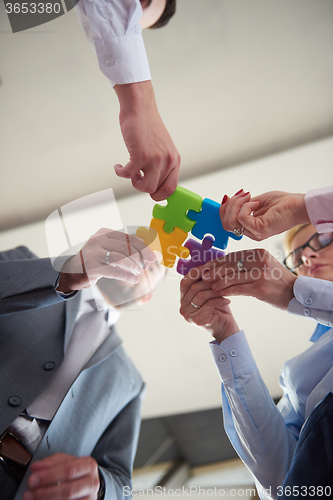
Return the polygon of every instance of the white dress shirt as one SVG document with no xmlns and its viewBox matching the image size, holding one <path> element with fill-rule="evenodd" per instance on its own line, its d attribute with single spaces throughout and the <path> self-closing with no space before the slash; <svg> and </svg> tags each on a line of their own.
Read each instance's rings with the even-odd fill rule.
<svg viewBox="0 0 333 500">
<path fill-rule="evenodd" d="M 111 81 L 112 85 L 132 83 L 151 79 L 148 61 L 142 35 L 142 30 L 139 21 L 142 16 L 142 9 L 139 0 L 80 0 L 75 8 L 80 23 L 97 57 L 100 69 L 105 76 Z"/>
</svg>

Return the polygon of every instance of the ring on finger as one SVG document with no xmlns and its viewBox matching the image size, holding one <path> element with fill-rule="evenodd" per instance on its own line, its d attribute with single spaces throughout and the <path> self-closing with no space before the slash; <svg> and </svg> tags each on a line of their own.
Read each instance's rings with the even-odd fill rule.
<svg viewBox="0 0 333 500">
<path fill-rule="evenodd" d="M 191 301 L 191 306 L 196 309 L 198 309 L 202 306 L 197 305 L 192 302 Z"/>
<path fill-rule="evenodd" d="M 237 265 L 238 271 L 243 272 L 245 272 L 243 260 L 241 258 L 237 263 Z"/>
<path fill-rule="evenodd" d="M 110 264 L 109 260 L 110 254 L 111 256 L 111 251 L 107 251 L 105 259 L 105 263 L 108 265 Z"/>
<path fill-rule="evenodd" d="M 241 228 L 239 229 L 235 228 L 233 231 L 233 234 L 238 237 L 241 237 L 243 235 L 244 227 L 245 226 L 241 226 Z"/>
</svg>

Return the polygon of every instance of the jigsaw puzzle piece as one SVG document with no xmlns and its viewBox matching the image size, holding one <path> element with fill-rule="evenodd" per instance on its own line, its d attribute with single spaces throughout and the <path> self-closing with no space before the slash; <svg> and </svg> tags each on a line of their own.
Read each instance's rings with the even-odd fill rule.
<svg viewBox="0 0 333 500">
<path fill-rule="evenodd" d="M 145 245 L 149 247 L 152 251 L 156 251 L 160 253 L 162 256 L 162 249 L 160 241 L 158 236 L 158 232 L 154 228 L 150 227 L 149 228 L 145 227 L 139 227 L 136 231 L 136 236 L 141 239 L 142 239 Z"/>
<path fill-rule="evenodd" d="M 177 266 L 177 272 L 183 275 L 185 275 L 192 269 L 209 261 L 214 259 L 221 258 L 225 255 L 225 252 L 216 248 L 213 248 L 214 238 L 210 236 L 206 236 L 202 242 L 202 243 L 193 239 L 187 240 L 184 246 L 190 250 L 190 259 L 179 259 Z"/>
<path fill-rule="evenodd" d="M 183 258 L 188 257 L 190 253 L 189 249 L 182 246 L 182 244 L 187 237 L 187 233 L 176 227 L 173 233 L 166 233 L 163 228 L 164 224 L 163 220 L 152 218 L 149 230 L 143 227 L 139 228 L 136 233 L 138 237 L 144 240 L 145 244 L 149 246 L 153 250 L 159 251 L 162 255 L 162 260 L 161 264 L 167 267 L 173 267 L 177 256 Z M 153 235 L 152 230 L 157 232 L 159 243 L 159 249 L 157 249 L 157 243 L 154 239 L 154 243 L 149 244 Z"/>
<path fill-rule="evenodd" d="M 187 211 L 190 209 L 196 213 L 200 211 L 203 199 L 198 195 L 178 185 L 175 191 L 167 200 L 167 205 L 163 206 L 156 204 L 153 208 L 153 217 L 165 221 L 164 230 L 166 233 L 170 233 L 174 231 L 176 227 L 188 233 L 194 226 L 195 222 L 187 216 Z"/>
<path fill-rule="evenodd" d="M 194 220 L 195 224 L 190 232 L 199 239 L 203 239 L 205 235 L 209 234 L 215 237 L 213 245 L 224 250 L 228 244 L 228 239 L 232 238 L 239 241 L 243 236 L 238 237 L 231 232 L 225 230 L 222 225 L 219 213 L 220 204 L 212 200 L 205 198 L 202 203 L 202 208 L 199 213 L 195 211 L 191 210 L 188 213 L 188 217 Z"/>
</svg>

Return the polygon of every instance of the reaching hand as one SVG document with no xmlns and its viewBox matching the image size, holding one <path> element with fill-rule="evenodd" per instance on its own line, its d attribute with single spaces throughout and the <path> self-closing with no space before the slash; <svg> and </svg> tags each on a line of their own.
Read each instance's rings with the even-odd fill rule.
<svg viewBox="0 0 333 500">
<path fill-rule="evenodd" d="M 57 290 L 66 293 L 75 290 L 79 290 L 90 286 L 97 282 L 99 278 L 103 277 L 116 279 L 130 283 L 138 283 L 140 279 L 139 275 L 143 269 L 156 260 L 156 255 L 138 237 L 107 229 L 100 229 L 97 233 L 90 238 L 79 253 L 67 261 L 61 271 L 61 275 Z"/>
<path fill-rule="evenodd" d="M 243 233 L 253 240 L 260 241 L 269 237 L 283 232 L 298 224 L 310 222 L 306 209 L 304 198 L 305 194 L 294 194 L 278 191 L 268 192 L 253 198 L 250 197 L 249 193 L 244 194 L 242 191 L 230 198 L 226 197 L 220 208 L 220 215 L 223 227 L 228 231 L 232 231 L 243 226 Z"/>
<path fill-rule="evenodd" d="M 291 299 L 294 297 L 293 288 L 294 283 L 297 278 L 293 273 L 289 271 L 267 251 L 262 249 L 252 249 L 231 253 L 227 255 L 222 259 L 208 262 L 203 268 L 202 278 L 204 282 L 210 285 L 215 292 L 219 292 L 223 296 L 229 296 L 238 295 L 251 296 L 281 309 L 286 310 Z"/>
<path fill-rule="evenodd" d="M 176 189 L 178 182 L 180 162 L 180 156 L 158 112 L 152 85 L 150 81 L 146 81 L 125 85 L 116 85 L 115 89 L 120 103 L 120 125 L 125 144 L 128 150 L 130 158 L 129 162 L 124 166 L 117 164 L 114 169 L 119 177 L 130 178 L 135 189 L 144 192 L 148 192 L 155 201 L 160 201 L 170 196 Z"/>
<path fill-rule="evenodd" d="M 100 486 L 100 482 L 97 462 L 91 456 L 78 457 L 61 453 L 57 453 L 31 465 L 31 474 L 28 480 L 28 489 L 23 495 L 22 500 L 64 500 L 75 499 L 96 500 L 98 491 Z"/>
<path fill-rule="evenodd" d="M 226 338 L 240 330 L 230 310 L 229 306 L 230 300 L 222 297 L 220 293 L 213 290 L 210 283 L 202 281 L 200 277 L 206 265 L 195 268 L 197 273 L 190 272 L 181 280 L 181 301 L 180 314 L 189 322 L 203 327 L 213 335 L 216 340 L 220 343 Z"/>
</svg>

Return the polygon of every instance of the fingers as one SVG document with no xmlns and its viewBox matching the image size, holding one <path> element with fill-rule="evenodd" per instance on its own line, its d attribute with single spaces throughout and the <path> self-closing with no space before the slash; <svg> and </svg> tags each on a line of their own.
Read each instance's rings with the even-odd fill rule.
<svg viewBox="0 0 333 500">
<path fill-rule="evenodd" d="M 150 194 L 152 199 L 155 201 L 161 201 L 171 196 L 176 189 L 178 184 L 179 172 L 180 160 L 179 156 L 179 161 L 174 167 L 168 175 L 164 182 L 160 184 L 155 192 Z"/>
<path fill-rule="evenodd" d="M 110 231 L 106 232 L 103 228 L 93 236 L 82 249 L 82 253 L 86 271 L 88 272 L 100 267 L 116 267 L 136 276 L 151 263 L 156 260 L 156 256 L 153 251 L 142 242 L 139 238 L 115 231 Z M 108 276 L 110 272 L 105 269 L 105 272 Z"/>
<path fill-rule="evenodd" d="M 241 208 L 246 202 L 250 201 L 251 197 L 249 192 L 246 193 L 242 190 L 240 190 L 231 198 L 222 203 L 220 209 L 220 215 L 222 224 L 224 229 L 228 231 L 232 231 L 235 229 L 240 229 L 241 225 L 238 219 L 238 215 Z"/>
<path fill-rule="evenodd" d="M 139 191 L 149 193 L 154 201 L 160 201 L 165 199 L 172 195 L 176 188 L 178 183 L 180 163 L 181 159 L 177 149 L 173 153 L 157 159 L 152 159 L 148 164 L 144 165 L 131 159 L 126 166 L 115 165 L 116 174 L 121 177 L 131 179 L 133 187 Z"/>
<path fill-rule="evenodd" d="M 201 280 L 194 280 L 188 275 L 181 281 L 181 304 L 180 313 L 189 321 L 191 316 L 195 314 L 198 316 L 198 314 L 206 303 L 213 299 L 219 299 L 219 305 L 226 305 L 231 301 L 222 298 L 220 293 L 213 290 L 210 283 L 207 283 Z"/>
<path fill-rule="evenodd" d="M 99 478 L 97 462 L 89 456 L 85 457 L 75 457 L 59 453 L 51 456 L 39 462 L 33 463 L 31 467 L 32 473 L 28 480 L 28 489 L 23 496 L 23 500 L 65 500 L 70 499 L 72 500 L 86 498 L 90 499 L 95 497 L 99 488 Z"/>
</svg>

